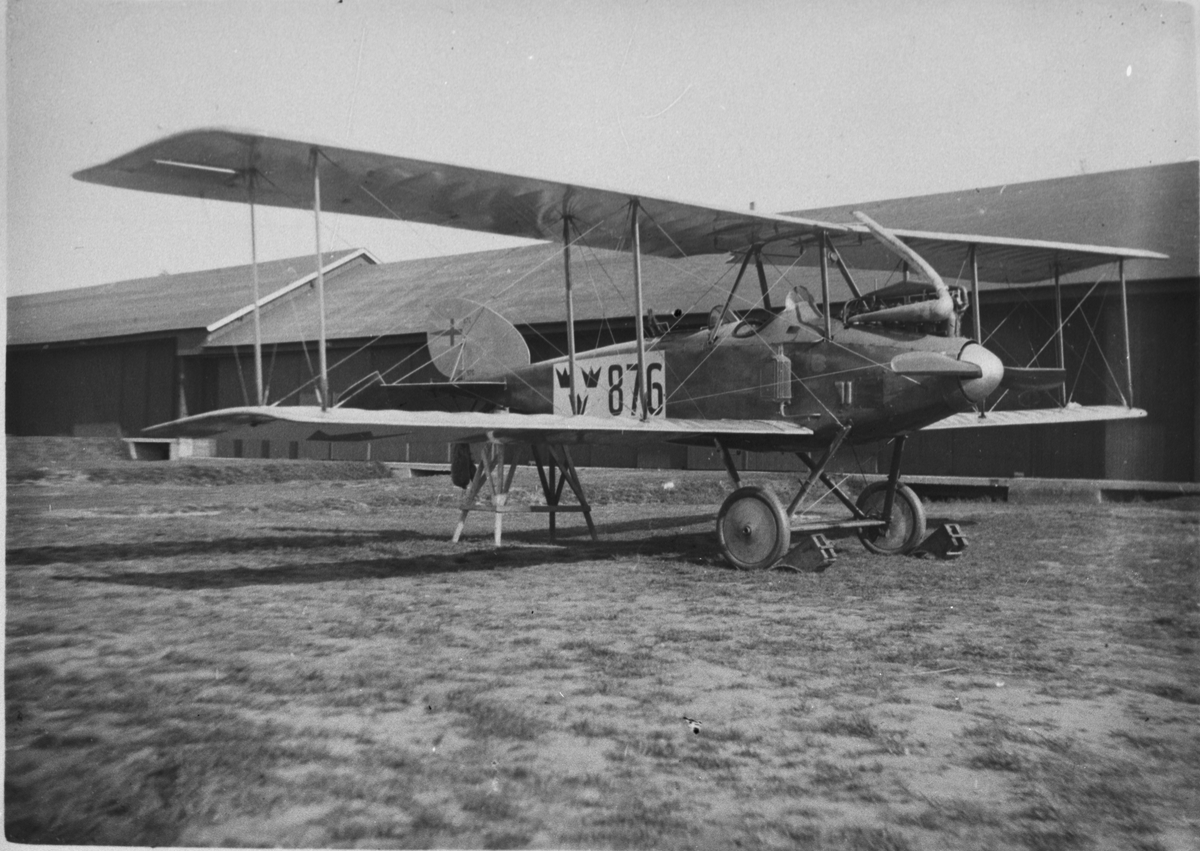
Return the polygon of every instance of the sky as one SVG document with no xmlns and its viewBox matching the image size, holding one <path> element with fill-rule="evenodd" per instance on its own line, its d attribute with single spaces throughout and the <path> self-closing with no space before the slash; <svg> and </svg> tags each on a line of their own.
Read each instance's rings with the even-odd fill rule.
<svg viewBox="0 0 1200 851">
<path fill-rule="evenodd" d="M 359 0 L 8 0 L 6 22 L 7 293 L 16 295 L 250 262 L 249 213 L 244 205 L 162 196 L 85 184 L 70 175 L 168 134 L 200 127 L 225 127 L 734 208 L 784 211 L 1182 161 L 1199 155 L 1195 4 L 1088 0 L 771 2 L 767 0 L 663 2 L 363 2 Z M 385 262 L 513 245 L 514 240 L 405 223 L 322 215 L 324 250 L 365 247 Z M 298 211 L 262 209 L 257 216 L 260 260 L 302 255 L 314 249 L 311 217 Z"/>
</svg>

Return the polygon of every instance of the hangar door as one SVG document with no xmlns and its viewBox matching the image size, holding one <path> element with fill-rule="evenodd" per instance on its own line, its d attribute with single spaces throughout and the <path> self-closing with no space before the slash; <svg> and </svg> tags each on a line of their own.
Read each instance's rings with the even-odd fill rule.
<svg viewBox="0 0 1200 851">
<path fill-rule="evenodd" d="M 6 399 L 7 404 L 6 433 L 14 435 L 72 435 L 89 426 L 117 425 L 124 436 L 132 436 L 148 425 L 172 419 L 175 411 L 175 339 L 110 344 L 31 349 L 12 348 L 8 349 Z"/>
</svg>

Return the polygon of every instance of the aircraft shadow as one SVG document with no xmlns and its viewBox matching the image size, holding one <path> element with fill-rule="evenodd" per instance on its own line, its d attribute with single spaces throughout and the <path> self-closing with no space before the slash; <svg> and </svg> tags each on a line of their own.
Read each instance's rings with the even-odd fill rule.
<svg viewBox="0 0 1200 851">
<path fill-rule="evenodd" d="M 7 549 L 6 562 L 11 566 L 36 566 L 54 564 L 87 564 L 196 555 L 215 555 L 286 549 L 309 549 L 323 547 L 351 547 L 375 544 L 402 544 L 406 542 L 445 542 L 449 540 L 450 526 L 432 533 L 407 530 L 357 530 L 349 532 L 315 532 L 303 527 L 275 527 L 271 535 L 187 540 L 35 546 Z M 634 531 L 677 530 L 712 518 L 707 514 L 650 518 L 633 521 L 595 524 L 600 537 Z M 560 519 L 556 534 L 558 538 L 588 537 L 584 520 L 568 516 Z M 533 543 L 550 543 L 546 526 L 536 530 L 505 531 L 505 540 Z M 477 537 L 484 528 L 490 530 L 492 516 L 481 513 L 467 527 L 468 539 Z M 482 525 L 486 516 L 487 526 Z"/>
<path fill-rule="evenodd" d="M 946 517 L 927 515 L 927 529 L 932 532 L 938 526 L 945 524 L 954 524 L 963 527 L 969 527 L 977 525 L 979 521 L 972 519 L 962 519 L 954 517 Z"/>
<path fill-rule="evenodd" d="M 605 536 L 640 531 L 645 532 L 671 530 L 677 531 L 703 523 L 715 524 L 715 512 L 686 515 L 644 518 L 630 521 L 606 522 L 598 522 L 596 515 L 603 512 L 603 508 L 592 511 L 597 533 L 603 541 Z M 588 537 L 587 526 L 581 515 L 564 515 L 558 519 L 556 536 L 560 538 Z M 534 542 L 548 541 L 547 526 L 537 530 L 522 530 L 511 533 L 505 532 L 504 539 L 509 539 Z M 469 521 L 467 529 L 473 529 Z"/>
<path fill-rule="evenodd" d="M 193 590 L 268 585 L 293 585 L 409 577 L 430 574 L 528 568 L 551 564 L 569 564 L 608 558 L 668 555 L 689 561 L 716 564 L 719 560 L 711 534 L 662 536 L 637 542 L 583 543 L 566 548 L 491 549 L 459 554 L 436 554 L 408 557 L 387 557 L 349 561 L 288 564 L 256 569 L 241 567 L 213 570 L 188 570 L 154 573 L 124 572 L 90 576 L 54 576 L 59 581 L 152 587 L 170 590 Z"/>
<path fill-rule="evenodd" d="M 54 575 L 58 581 L 154 587 L 169 590 L 193 590 L 268 585 L 296 585 L 407 577 L 431 574 L 532 568 L 548 564 L 569 564 L 600 559 L 666 556 L 694 563 L 721 564 L 714 534 L 709 531 L 680 532 L 680 526 L 708 519 L 708 515 L 694 515 L 682 518 L 660 518 L 596 526 L 600 539 L 599 543 L 586 538 L 586 527 L 561 537 L 585 537 L 566 546 L 553 545 L 545 530 L 505 534 L 506 541 L 534 546 L 465 549 L 455 552 L 288 564 L 257 568 L 193 569 L 151 572 L 135 571 L 108 572 L 95 575 Z M 420 539 L 446 542 L 446 535 L 378 534 L 312 536 L 341 547 L 365 542 L 402 542 Z M 619 530 L 651 532 L 635 540 L 604 540 L 604 533 L 614 534 Z M 204 541 L 178 545 L 182 553 L 211 552 Z M 229 552 L 246 552 L 246 546 L 230 546 Z M 296 538 L 271 538 L 277 543 L 286 539 L 294 548 Z M 236 544 L 251 543 L 245 539 L 231 539 Z M 467 544 L 478 543 L 478 539 L 468 539 Z"/>
<path fill-rule="evenodd" d="M 248 537 L 231 537 L 126 543 L 34 546 L 8 549 L 5 555 L 9 566 L 34 566 L 63 563 L 70 564 L 91 564 L 107 562 L 176 557 L 201 554 L 214 555 L 301 548 L 358 546 L 373 543 L 402 543 L 408 541 L 445 540 L 449 535 L 399 530 L 361 531 L 340 534 L 331 532 L 314 533 L 303 529 L 278 529 L 289 534 Z"/>
</svg>

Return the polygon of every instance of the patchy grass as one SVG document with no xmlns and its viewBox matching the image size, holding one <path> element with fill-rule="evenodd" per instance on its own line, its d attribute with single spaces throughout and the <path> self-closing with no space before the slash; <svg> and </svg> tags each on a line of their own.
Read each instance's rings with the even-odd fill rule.
<svg viewBox="0 0 1200 851">
<path fill-rule="evenodd" d="M 455 691 L 447 697 L 447 707 L 464 715 L 461 724 L 471 736 L 483 739 L 506 739 L 535 740 L 543 726 L 534 719 L 509 707 L 505 703 L 466 691 Z"/>
<path fill-rule="evenodd" d="M 879 736 L 879 727 L 864 713 L 855 713 L 848 716 L 835 716 L 824 720 L 815 726 L 815 730 L 833 736 L 848 736 L 871 740 Z"/>
<path fill-rule="evenodd" d="M 1200 842 L 1194 817 L 1200 786 L 1194 659 L 1200 644 L 1197 558 L 1200 524 L 1168 503 L 1061 507 L 939 503 L 936 512 L 965 525 L 973 545 L 957 562 L 869 557 L 852 539 L 839 541 L 840 560 L 824 574 L 742 573 L 725 569 L 715 550 L 712 514 L 726 486 L 718 474 L 584 471 L 602 541 L 592 545 L 579 518 L 561 517 L 558 542 L 549 542 L 540 515 L 507 516 L 504 549 L 491 547 L 491 516 L 472 514 L 463 544 L 447 542 L 457 496 L 444 479 L 251 480 L 246 465 L 227 475 L 97 484 L 65 467 L 8 489 L 5 828 L 10 840 L 36 843 L 352 847 L 809 847 L 818 849 L 1003 848 L 1172 848 Z M 521 467 L 516 484 L 534 494 L 536 475 Z"/>
</svg>

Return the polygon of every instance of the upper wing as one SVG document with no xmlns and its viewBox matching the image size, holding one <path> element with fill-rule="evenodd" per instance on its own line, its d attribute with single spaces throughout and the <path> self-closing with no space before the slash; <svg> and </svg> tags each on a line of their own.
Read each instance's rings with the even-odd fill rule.
<svg viewBox="0 0 1200 851">
<path fill-rule="evenodd" d="M 313 159 L 319 164 L 322 210 L 404 220 L 551 241 L 563 240 L 563 217 L 570 217 L 576 240 L 595 247 L 630 250 L 628 210 L 635 200 L 650 223 L 640 229 L 642 253 L 670 257 L 743 251 L 764 244 L 770 256 L 799 257 L 802 264 L 815 265 L 823 252 L 812 249 L 820 233 L 827 233 L 853 267 L 892 270 L 897 259 L 859 224 L 836 224 L 798 217 L 738 211 L 622 192 L 224 129 L 199 129 L 172 135 L 73 176 L 84 181 L 139 190 L 244 203 L 249 202 L 249 176 L 253 173 L 255 203 L 311 210 L 314 196 Z M 1056 265 L 1062 274 L 1124 258 L 1165 259 L 1165 255 L 1147 251 L 1031 240 L 893 229 L 893 233 L 917 251 L 941 275 L 963 278 L 970 246 L 975 246 L 980 280 L 1026 282 L 1049 279 Z"/>
<path fill-rule="evenodd" d="M 269 406 L 232 408 L 200 414 L 145 429 L 145 433 L 152 436 L 207 438 L 218 436 L 239 439 L 360 441 L 405 437 L 416 441 L 531 443 L 612 443 L 629 444 L 673 441 L 699 443 L 718 438 L 768 437 L 782 443 L 812 435 L 812 430 L 784 422 L 765 420 L 691 420 L 660 418 L 644 420 L 599 417 L 468 412 L 370 410 L 335 408 L 324 411 L 314 406 Z"/>
<path fill-rule="evenodd" d="M 642 253 L 671 257 L 737 251 L 755 244 L 779 240 L 797 240 L 825 231 L 837 234 L 850 232 L 845 226 L 791 217 L 743 212 L 477 169 L 220 129 L 200 129 L 166 137 L 108 162 L 76 173 L 74 177 L 84 181 L 138 190 L 246 203 L 249 199 L 249 174 L 254 173 L 254 203 L 311 210 L 314 196 L 312 161 L 315 151 L 320 170 L 321 208 L 328 211 L 425 223 L 543 240 L 562 241 L 564 216 L 569 216 L 581 242 L 596 247 L 629 250 L 629 206 L 635 199 L 649 221 L 640 228 Z"/>
<path fill-rule="evenodd" d="M 1077 404 L 1070 404 L 1064 408 L 991 411 L 982 416 L 974 412 L 956 414 L 921 429 L 926 430 L 972 428 L 1011 425 L 1044 425 L 1144 418 L 1147 414 L 1146 410 L 1121 406 L 1084 406 Z"/>
</svg>

